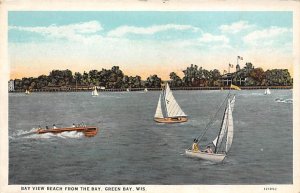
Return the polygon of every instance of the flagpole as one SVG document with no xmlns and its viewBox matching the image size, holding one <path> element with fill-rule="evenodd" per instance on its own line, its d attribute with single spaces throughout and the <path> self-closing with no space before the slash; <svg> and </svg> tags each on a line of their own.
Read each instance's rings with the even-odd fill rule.
<svg viewBox="0 0 300 193">
<path fill-rule="evenodd" d="M 229 62 L 228 73 L 230 73 L 230 64 Z"/>
</svg>

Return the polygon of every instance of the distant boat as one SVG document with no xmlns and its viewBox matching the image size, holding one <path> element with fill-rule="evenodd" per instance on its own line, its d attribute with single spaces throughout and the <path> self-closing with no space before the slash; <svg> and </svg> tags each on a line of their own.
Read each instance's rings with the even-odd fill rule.
<svg viewBox="0 0 300 193">
<path fill-rule="evenodd" d="M 68 132 L 72 131 L 81 132 L 87 137 L 92 137 L 96 135 L 98 131 L 98 128 L 94 126 L 88 126 L 84 127 L 80 126 L 80 127 L 61 128 L 45 129 L 39 129 L 35 132 L 38 134 L 40 134 L 51 133 L 56 134 L 64 132 Z"/>
<path fill-rule="evenodd" d="M 144 92 L 148 92 L 148 89 L 146 88 L 145 87 Z"/>
<path fill-rule="evenodd" d="M 230 89 L 239 90 L 241 90 L 241 88 L 235 85 L 231 84 L 230 87 Z"/>
<path fill-rule="evenodd" d="M 161 123 L 178 123 L 185 122 L 188 120 L 187 116 L 180 107 L 176 101 L 168 84 L 166 84 L 166 85 L 162 90 L 160 94 L 154 118 L 155 121 Z"/>
<path fill-rule="evenodd" d="M 264 91 L 264 95 L 270 95 L 271 93 L 270 89 L 268 88 Z"/>
<path fill-rule="evenodd" d="M 213 146 L 214 144 L 214 149 L 213 153 L 208 153 L 201 151 L 195 151 L 190 149 L 186 149 L 185 151 L 186 155 L 190 157 L 194 157 L 218 163 L 223 161 L 227 155 L 227 154 L 231 147 L 233 140 L 234 128 L 233 124 L 232 109 L 232 102 L 233 100 L 228 99 L 227 105 L 224 111 L 223 116 L 222 122 L 217 136 L 212 142 Z M 235 97 L 234 100 L 235 102 Z"/>
<path fill-rule="evenodd" d="M 129 88 L 127 88 L 126 91 L 129 92 L 130 92 Z"/>
<path fill-rule="evenodd" d="M 25 94 L 28 95 L 30 94 L 29 90 L 26 89 Z"/>
<path fill-rule="evenodd" d="M 96 88 L 96 86 L 92 92 L 92 96 L 98 96 L 98 93 Z"/>
</svg>

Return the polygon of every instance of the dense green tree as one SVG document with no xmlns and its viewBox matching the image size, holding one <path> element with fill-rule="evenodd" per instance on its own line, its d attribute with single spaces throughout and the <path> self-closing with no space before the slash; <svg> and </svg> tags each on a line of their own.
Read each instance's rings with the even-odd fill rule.
<svg viewBox="0 0 300 193">
<path fill-rule="evenodd" d="M 281 85 L 288 86 L 292 85 L 293 81 L 293 80 L 290 75 L 290 74 L 287 69 L 275 69 L 271 70 L 267 70 L 265 73 L 266 79 L 266 85 L 278 86 Z"/>
<path fill-rule="evenodd" d="M 181 87 L 182 85 L 182 81 L 180 77 L 174 72 L 171 72 L 169 76 L 170 76 L 171 81 L 170 82 L 170 86 L 173 87 Z"/>
<path fill-rule="evenodd" d="M 162 83 L 160 76 L 159 78 L 156 74 L 154 75 L 150 75 L 147 79 L 145 83 L 145 86 L 148 88 L 159 88 L 161 87 L 161 83 Z"/>
<path fill-rule="evenodd" d="M 88 86 L 103 86 L 107 88 L 140 88 L 144 87 L 153 88 L 161 88 L 162 79 L 156 75 L 151 75 L 144 81 L 142 81 L 140 76 L 126 76 L 118 66 L 113 66 L 111 69 L 91 70 L 82 74 L 78 72 L 73 73 L 69 70 L 52 70 L 47 77 L 47 75 L 42 75 L 36 78 L 32 77 L 25 77 L 21 79 L 15 79 L 15 90 L 36 89 L 42 89 L 48 86 L 62 87 Z M 231 74 L 234 83 L 238 82 L 242 79 L 246 79 L 245 85 L 252 86 L 289 86 L 293 84 L 293 80 L 290 75 L 287 69 L 274 69 L 264 72 L 262 68 L 256 68 L 250 63 L 246 63 L 245 67 L 236 72 Z M 183 71 L 184 75 L 182 79 L 174 72 L 169 73 L 170 79 L 169 83 L 171 87 L 180 87 L 184 86 L 188 87 L 203 86 L 221 86 L 221 73 L 216 69 L 210 71 L 192 64 Z"/>
<path fill-rule="evenodd" d="M 265 73 L 262 68 L 255 68 L 250 71 L 249 72 L 249 77 L 248 75 L 246 85 L 249 86 L 257 86 L 264 85 L 265 83 Z"/>
</svg>

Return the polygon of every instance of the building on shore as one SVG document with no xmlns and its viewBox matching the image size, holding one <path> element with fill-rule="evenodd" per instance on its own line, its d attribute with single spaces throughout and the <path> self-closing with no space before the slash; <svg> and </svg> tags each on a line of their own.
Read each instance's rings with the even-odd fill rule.
<svg viewBox="0 0 300 193">
<path fill-rule="evenodd" d="M 230 86 L 232 84 L 240 86 L 245 86 L 245 84 L 247 80 L 247 78 L 245 77 L 243 77 L 239 75 L 241 70 L 240 66 L 238 63 L 236 66 L 236 71 L 232 73 L 226 73 L 221 76 L 220 81 L 221 82 L 223 86 Z"/>
</svg>

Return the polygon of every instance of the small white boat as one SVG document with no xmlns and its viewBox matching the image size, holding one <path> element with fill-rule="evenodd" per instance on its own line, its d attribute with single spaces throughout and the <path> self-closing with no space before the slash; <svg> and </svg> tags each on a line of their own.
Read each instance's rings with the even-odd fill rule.
<svg viewBox="0 0 300 193">
<path fill-rule="evenodd" d="M 268 88 L 264 91 L 264 95 L 270 95 L 271 93 L 270 89 Z"/>
<path fill-rule="evenodd" d="M 148 89 L 146 88 L 145 87 L 144 92 L 148 92 Z"/>
<path fill-rule="evenodd" d="M 186 115 L 180 107 L 175 99 L 169 86 L 167 82 L 167 84 L 162 90 L 160 94 L 154 118 L 155 121 L 161 123 L 177 123 L 186 122 L 188 119 L 187 115 Z"/>
<path fill-rule="evenodd" d="M 125 90 L 128 92 L 130 92 L 130 89 L 128 88 Z"/>
<path fill-rule="evenodd" d="M 25 94 L 28 95 L 31 93 L 26 89 Z"/>
<path fill-rule="evenodd" d="M 92 96 L 98 96 L 98 93 L 96 88 L 96 86 L 92 92 Z"/>
<path fill-rule="evenodd" d="M 211 161 L 217 163 L 221 162 L 226 158 L 227 154 L 231 147 L 233 140 L 234 129 L 233 122 L 232 111 L 231 104 L 234 104 L 235 98 L 235 96 L 232 100 L 228 99 L 227 105 L 224 111 L 222 123 L 220 128 L 219 133 L 216 138 L 212 141 L 213 146 L 214 144 L 214 149 L 213 153 L 208 153 L 200 151 L 195 151 L 190 149 L 186 149 L 185 152 L 186 156 L 191 157 L 199 158 L 205 160 Z"/>
</svg>

